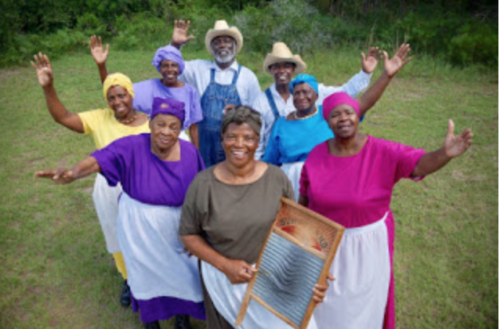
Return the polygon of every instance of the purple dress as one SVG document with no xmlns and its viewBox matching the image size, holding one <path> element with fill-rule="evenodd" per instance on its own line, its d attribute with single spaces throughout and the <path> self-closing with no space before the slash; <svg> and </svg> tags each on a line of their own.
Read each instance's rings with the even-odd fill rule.
<svg viewBox="0 0 500 329">
<path fill-rule="evenodd" d="M 364 328 L 368 327 L 390 329 L 395 328 L 394 287 L 392 268 L 394 233 L 394 221 L 390 206 L 394 186 L 401 178 L 409 178 L 425 151 L 389 141 L 368 136 L 368 140 L 358 154 L 346 157 L 333 156 L 329 154 L 327 142 L 321 143 L 312 150 L 303 167 L 300 183 L 300 194 L 309 199 L 308 208 L 346 227 L 345 233 L 331 268 L 331 273 L 337 278 L 327 291 L 327 299 L 315 310 L 315 318 L 320 328 L 327 326 L 342 328 Z"/>
<path fill-rule="evenodd" d="M 184 87 L 171 88 L 162 84 L 161 79 L 152 79 L 133 84 L 135 95 L 133 102 L 134 108 L 149 115 L 150 114 L 154 97 L 169 98 L 185 103 L 185 119 L 183 129 L 186 129 L 190 126 L 203 120 L 199 94 L 195 88 L 191 85 L 186 83 Z"/>
<path fill-rule="evenodd" d="M 102 173 L 109 185 L 113 186 L 120 182 L 123 188 L 119 203 L 117 230 L 118 239 L 128 271 L 128 280 L 133 296 L 133 311 L 141 310 L 141 321 L 148 322 L 167 319 L 175 315 L 185 314 L 200 319 L 205 319 L 201 286 L 196 258 L 187 254 L 178 234 L 181 209 L 188 187 L 198 172 L 204 169 L 203 162 L 197 150 L 191 143 L 180 140 L 180 161 L 163 161 L 151 152 L 150 133 L 121 138 L 102 149 L 94 152 L 91 156 L 97 159 Z"/>
</svg>

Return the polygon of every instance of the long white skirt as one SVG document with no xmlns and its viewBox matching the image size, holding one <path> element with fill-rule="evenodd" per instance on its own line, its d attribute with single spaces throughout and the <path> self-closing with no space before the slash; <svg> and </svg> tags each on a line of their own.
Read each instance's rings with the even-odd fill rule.
<svg viewBox="0 0 500 329">
<path fill-rule="evenodd" d="M 97 214 L 104 236 L 106 242 L 106 246 L 109 253 L 114 253 L 120 251 L 116 230 L 117 217 L 118 213 L 118 198 L 123 189 L 120 184 L 114 187 L 109 186 L 104 176 L 98 173 L 96 177 L 92 196 Z"/>
<path fill-rule="evenodd" d="M 186 130 L 182 130 L 179 136 L 179 138 L 180 138 L 186 141 L 191 142 L 191 140 L 187 133 L 184 131 Z"/>
<path fill-rule="evenodd" d="M 281 168 L 289 179 L 293 188 L 295 197 L 295 201 L 298 202 L 299 197 L 300 179 L 301 174 L 304 163 L 305 162 L 295 162 L 291 163 L 286 163 L 281 166 Z"/>
<path fill-rule="evenodd" d="M 224 274 L 208 263 L 201 261 L 202 275 L 205 286 L 216 309 L 228 322 L 234 326 L 242 304 L 248 285 L 249 284 L 232 284 Z M 288 329 L 293 328 L 271 312 L 255 301 L 251 300 L 247 309 L 247 312 L 241 325 L 234 328 L 241 329 Z M 316 322 L 312 316 L 307 329 L 317 329 Z"/>
<path fill-rule="evenodd" d="M 174 207 L 158 206 L 145 204 L 131 198 L 124 192 L 119 200 L 119 210 L 117 230 L 118 238 L 128 272 L 128 282 L 135 299 L 147 300 L 158 297 L 172 297 L 201 303 L 203 297 L 197 262 L 197 258 L 193 256 L 189 257 L 185 250 L 178 234 L 181 211 L 181 207 Z"/>
<path fill-rule="evenodd" d="M 372 224 L 361 227 L 346 230 L 330 270 L 336 279 L 328 288 L 325 301 L 316 308 L 314 315 L 319 329 L 333 328 L 338 329 L 350 328 L 355 329 L 375 328 L 379 329 L 383 327 L 385 310 L 387 304 L 391 270 L 387 228 L 385 224 L 386 214 L 382 219 Z"/>
</svg>

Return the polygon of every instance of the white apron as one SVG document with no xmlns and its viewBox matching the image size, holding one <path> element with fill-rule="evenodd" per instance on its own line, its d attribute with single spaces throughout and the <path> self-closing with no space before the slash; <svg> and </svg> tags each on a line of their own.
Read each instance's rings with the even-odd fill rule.
<svg viewBox="0 0 500 329">
<path fill-rule="evenodd" d="M 300 178 L 304 162 L 299 161 L 299 162 L 286 163 L 281 166 L 281 168 L 284 172 L 290 181 L 293 188 L 295 197 L 295 200 L 297 203 L 300 195 L 299 193 L 300 185 Z"/>
<path fill-rule="evenodd" d="M 197 262 L 197 258 L 193 256 L 189 257 L 180 239 L 178 231 L 181 211 L 181 207 L 158 206 L 145 204 L 133 199 L 123 192 L 119 202 L 119 209 L 117 229 L 118 238 L 127 269 L 128 277 L 128 283 L 135 298 L 142 300 L 147 300 L 158 297 L 172 297 L 192 301 L 197 303 L 203 301 L 203 297 Z"/>
<path fill-rule="evenodd" d="M 358 228 L 346 229 L 330 270 L 336 280 L 329 286 L 324 302 L 318 306 L 314 313 L 315 318 L 319 329 L 333 328 L 338 329 L 371 329 L 379 329 L 383 327 L 385 310 L 387 304 L 391 270 L 387 229 L 385 222 L 388 212 L 377 222 Z"/>
<path fill-rule="evenodd" d="M 216 309 L 228 322 L 234 326 L 237 317 L 248 286 L 248 284 L 232 284 L 224 274 L 211 265 L 202 261 L 202 276 L 205 286 Z M 251 299 L 243 321 L 237 329 L 290 329 L 292 327 L 258 303 Z M 306 329 L 317 329 L 316 323 L 313 316 Z"/>
<path fill-rule="evenodd" d="M 114 187 L 109 186 L 104 176 L 98 173 L 96 177 L 92 196 L 97 214 L 105 239 L 108 252 L 113 253 L 120 251 L 116 230 L 116 226 L 118 211 L 118 198 L 123 189 L 120 184 Z"/>
</svg>

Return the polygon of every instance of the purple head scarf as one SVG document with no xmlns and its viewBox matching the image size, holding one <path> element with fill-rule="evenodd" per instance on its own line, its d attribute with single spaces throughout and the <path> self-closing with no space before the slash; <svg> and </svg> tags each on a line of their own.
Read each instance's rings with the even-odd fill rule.
<svg viewBox="0 0 500 329">
<path fill-rule="evenodd" d="M 172 115 L 178 118 L 183 125 L 185 118 L 185 108 L 184 103 L 171 99 L 166 99 L 155 97 L 153 101 L 152 110 L 150 120 L 153 120 L 154 117 L 159 114 Z"/>
<path fill-rule="evenodd" d="M 159 48 L 157 50 L 152 61 L 152 65 L 156 67 L 159 73 L 160 71 L 160 65 L 163 60 L 169 60 L 177 63 L 179 67 L 179 74 L 183 73 L 185 65 L 182 56 L 178 48 L 168 45 L 167 46 Z"/>
<path fill-rule="evenodd" d="M 336 106 L 344 104 L 351 106 L 356 112 L 359 118 L 360 111 L 359 108 L 359 103 L 353 98 L 344 92 L 336 92 L 324 99 L 323 104 L 323 115 L 325 120 L 328 121 L 329 116 L 331 112 Z"/>
</svg>

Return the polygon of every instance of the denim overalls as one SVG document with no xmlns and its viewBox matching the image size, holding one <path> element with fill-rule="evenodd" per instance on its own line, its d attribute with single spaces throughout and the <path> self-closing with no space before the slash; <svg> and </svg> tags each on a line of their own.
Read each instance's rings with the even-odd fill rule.
<svg viewBox="0 0 500 329">
<path fill-rule="evenodd" d="M 198 123 L 199 131 L 199 135 L 200 153 L 207 168 L 224 160 L 225 156 L 221 141 L 221 130 L 224 107 L 228 104 L 241 105 L 241 101 L 236 88 L 236 84 L 242 66 L 238 66 L 238 70 L 234 75 L 231 85 L 223 85 L 215 82 L 215 69 L 211 69 L 211 76 L 209 84 L 202 96 L 201 101 L 201 105 L 203 116 L 203 120 Z"/>
</svg>

